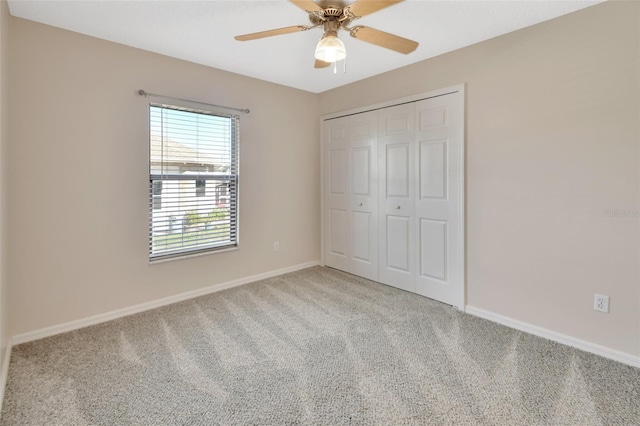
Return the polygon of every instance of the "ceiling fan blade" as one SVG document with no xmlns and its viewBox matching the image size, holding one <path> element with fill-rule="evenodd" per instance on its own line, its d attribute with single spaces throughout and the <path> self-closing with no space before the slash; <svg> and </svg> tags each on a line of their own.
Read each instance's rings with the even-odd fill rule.
<svg viewBox="0 0 640 426">
<path fill-rule="evenodd" d="M 245 41 L 268 37 L 297 32 L 304 31 L 311 27 L 301 25 L 299 26 L 293 26 L 276 29 L 259 32 L 248 34 L 236 36 L 234 38 L 239 41 Z"/>
<path fill-rule="evenodd" d="M 330 66 L 331 64 L 332 63 L 322 61 L 317 59 L 315 61 L 314 68 L 325 68 Z"/>
<path fill-rule="evenodd" d="M 371 28 L 362 26 L 355 26 L 350 31 L 350 35 L 355 38 L 383 47 L 405 54 L 411 53 L 418 47 L 419 43 L 399 36 Z"/>
<path fill-rule="evenodd" d="M 311 0 L 290 0 L 290 2 L 294 4 L 300 8 L 308 12 L 311 12 L 318 11 L 322 10 L 320 6 L 319 6 Z"/>
<path fill-rule="evenodd" d="M 356 18 L 358 18 L 378 11 L 382 9 L 404 1 L 405 0 L 360 0 L 351 4 L 345 8 Z"/>
</svg>

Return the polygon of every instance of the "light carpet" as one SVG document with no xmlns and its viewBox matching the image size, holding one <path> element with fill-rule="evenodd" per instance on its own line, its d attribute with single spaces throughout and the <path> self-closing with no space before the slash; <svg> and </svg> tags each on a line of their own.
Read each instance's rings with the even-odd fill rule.
<svg viewBox="0 0 640 426">
<path fill-rule="evenodd" d="M 351 424 L 374 425 L 453 424 L 476 425 L 640 425 L 640 370 L 468 315 L 432 300 L 327 268 L 314 267 L 22 345 L 13 348 L 1 425 L 269 425 L 273 424 L 338 425 Z"/>
</svg>

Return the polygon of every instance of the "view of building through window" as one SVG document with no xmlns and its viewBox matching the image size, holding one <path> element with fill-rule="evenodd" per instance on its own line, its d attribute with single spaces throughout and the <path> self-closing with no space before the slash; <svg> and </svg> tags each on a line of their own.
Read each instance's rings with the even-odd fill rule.
<svg viewBox="0 0 640 426">
<path fill-rule="evenodd" d="M 237 117 L 166 105 L 150 104 L 150 242 L 149 253 L 151 259 L 173 257 L 200 251 L 237 246 Z"/>
</svg>

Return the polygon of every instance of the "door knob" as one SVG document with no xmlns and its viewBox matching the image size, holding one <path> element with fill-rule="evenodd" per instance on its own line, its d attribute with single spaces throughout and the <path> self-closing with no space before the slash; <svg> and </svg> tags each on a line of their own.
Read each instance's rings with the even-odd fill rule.
<svg viewBox="0 0 640 426">
<path fill-rule="evenodd" d="M 398 205 L 397 208 L 398 210 L 402 208 Z"/>
<path fill-rule="evenodd" d="M 359 202 L 359 206 L 363 206 L 363 205 L 362 201 L 360 204 Z"/>
</svg>

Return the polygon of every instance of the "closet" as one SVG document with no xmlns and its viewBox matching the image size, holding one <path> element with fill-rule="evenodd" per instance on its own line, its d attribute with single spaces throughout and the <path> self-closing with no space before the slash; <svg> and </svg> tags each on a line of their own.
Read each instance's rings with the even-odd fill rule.
<svg viewBox="0 0 640 426">
<path fill-rule="evenodd" d="M 323 261 L 325 265 L 392 286 L 419 294 L 462 308 L 464 304 L 464 146 L 463 85 L 380 105 L 323 117 L 322 140 L 323 164 Z"/>
</svg>

